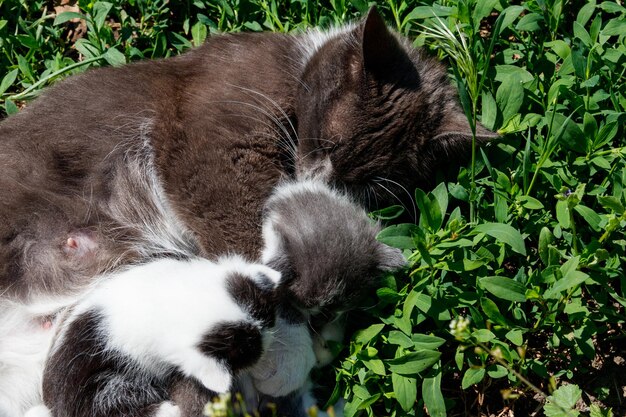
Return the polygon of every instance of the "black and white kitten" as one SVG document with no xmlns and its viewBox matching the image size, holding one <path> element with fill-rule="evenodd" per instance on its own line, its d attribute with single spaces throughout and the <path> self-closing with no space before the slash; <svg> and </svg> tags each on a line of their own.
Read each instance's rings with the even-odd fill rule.
<svg viewBox="0 0 626 417">
<path fill-rule="evenodd" d="M 182 380 L 191 379 L 195 381 L 194 389 L 204 391 L 203 398 L 229 391 L 237 373 L 257 362 L 271 342 L 271 334 L 275 321 L 274 290 L 281 274 L 263 265 L 246 262 L 240 257 L 220 258 L 216 263 L 201 259 L 182 260 L 162 259 L 102 278 L 95 288 L 76 304 L 69 308 L 59 320 L 58 331 L 47 359 L 43 382 L 43 397 L 46 407 L 37 407 L 27 412 L 29 417 L 52 415 L 56 417 L 173 417 L 181 415 L 181 409 L 170 393 Z"/>
</svg>

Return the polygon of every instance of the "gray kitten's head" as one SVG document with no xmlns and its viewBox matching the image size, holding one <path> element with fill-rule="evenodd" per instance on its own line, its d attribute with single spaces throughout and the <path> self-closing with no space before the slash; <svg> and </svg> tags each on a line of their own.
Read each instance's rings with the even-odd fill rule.
<svg viewBox="0 0 626 417">
<path fill-rule="evenodd" d="M 345 195 L 320 182 L 312 181 L 300 181 L 279 186 L 266 204 L 263 231 L 265 243 L 263 262 L 282 273 L 283 277 L 278 287 L 286 299 L 299 308 L 313 312 L 323 309 L 338 310 L 347 310 L 374 287 L 382 273 L 401 267 L 406 263 L 400 251 L 387 246 L 375 239 L 380 227 L 369 219 L 365 210 L 354 203 Z"/>
</svg>

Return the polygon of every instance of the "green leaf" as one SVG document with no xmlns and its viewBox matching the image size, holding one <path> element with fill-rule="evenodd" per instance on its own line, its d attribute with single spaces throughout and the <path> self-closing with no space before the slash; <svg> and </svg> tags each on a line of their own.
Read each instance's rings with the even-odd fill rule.
<svg viewBox="0 0 626 417">
<path fill-rule="evenodd" d="M 617 19 L 617 18 L 609 21 L 607 25 L 602 29 L 601 34 L 605 36 L 617 36 L 622 35 L 626 33 L 626 19 Z"/>
<path fill-rule="evenodd" d="M 523 344 L 523 334 L 521 330 L 515 329 L 514 330 L 510 330 L 505 336 L 510 341 L 517 346 L 522 346 Z"/>
<path fill-rule="evenodd" d="M 472 331 L 471 337 L 473 337 L 477 342 L 482 343 L 486 343 L 494 339 L 496 335 L 489 330 L 487 329 L 479 329 L 473 332 Z"/>
<path fill-rule="evenodd" d="M 588 279 L 588 275 L 580 271 L 575 270 L 571 270 L 560 279 L 555 282 L 555 284 L 544 293 L 544 298 L 549 299 L 556 299 L 560 298 L 561 293 L 565 291 L 569 291 L 581 284 Z"/>
<path fill-rule="evenodd" d="M 400 216 L 405 210 L 403 206 L 397 205 L 392 205 L 394 206 L 387 207 L 379 210 L 373 211 L 370 214 L 371 217 L 375 219 L 386 220 L 391 220 L 396 218 Z"/>
<path fill-rule="evenodd" d="M 436 16 L 439 17 L 444 17 L 449 16 L 454 13 L 454 9 L 452 7 L 448 7 L 437 5 L 432 6 L 420 6 L 416 7 L 406 16 L 405 21 L 411 20 L 432 18 Z"/>
<path fill-rule="evenodd" d="M 570 48 L 569 44 L 562 40 L 554 40 L 556 41 L 546 42 L 545 46 L 549 47 L 563 60 L 570 56 L 571 52 L 571 48 Z"/>
<path fill-rule="evenodd" d="M 104 24 L 109 13 L 113 5 L 110 2 L 99 1 L 94 4 L 92 11 L 94 23 L 98 31 L 103 28 Z"/>
<path fill-rule="evenodd" d="M 392 225 L 382 230 L 377 236 L 377 240 L 390 246 L 401 249 L 415 249 L 415 244 L 413 236 L 417 233 L 418 226 L 414 224 L 407 224 Z"/>
<path fill-rule="evenodd" d="M 613 417 L 613 413 L 611 409 L 604 409 L 600 408 L 597 404 L 591 404 L 590 407 L 590 412 L 589 417 Z"/>
<path fill-rule="evenodd" d="M 543 27 L 540 23 L 544 21 L 544 17 L 536 13 L 531 13 L 526 15 L 521 18 L 515 28 L 519 31 L 526 31 L 531 32 L 540 30 Z"/>
<path fill-rule="evenodd" d="M 486 373 L 485 368 L 481 367 L 479 368 L 469 368 L 465 373 L 462 379 L 462 389 L 466 389 L 473 385 L 478 383 L 482 381 Z"/>
<path fill-rule="evenodd" d="M 626 210 L 619 199 L 615 197 L 611 196 L 598 196 L 598 201 L 603 207 L 611 210 L 619 214 L 623 214 Z"/>
<path fill-rule="evenodd" d="M 387 361 L 389 368 L 392 372 L 404 375 L 414 375 L 429 368 L 438 361 L 441 354 L 440 352 L 431 350 L 418 350 L 418 351 L 407 354 L 398 358 Z"/>
<path fill-rule="evenodd" d="M 437 370 L 436 376 L 424 378 L 422 385 L 422 397 L 424 401 L 424 404 L 428 411 L 428 415 L 431 417 L 445 417 L 447 416 L 444 398 L 441 389 L 441 371 Z"/>
<path fill-rule="evenodd" d="M 528 196 L 520 196 L 516 199 L 522 206 L 530 210 L 539 210 L 544 208 L 544 205 L 538 200 L 532 197 Z"/>
<path fill-rule="evenodd" d="M 569 229 L 571 224 L 570 213 L 568 202 L 563 200 L 559 200 L 556 204 L 556 216 L 557 220 L 563 229 Z"/>
<path fill-rule="evenodd" d="M 383 363 L 382 360 L 378 359 L 373 359 L 369 360 L 363 360 L 363 364 L 369 369 L 373 371 L 374 373 L 382 376 L 386 375 L 385 368 Z"/>
<path fill-rule="evenodd" d="M 553 242 L 554 238 L 553 234 L 547 227 L 543 227 L 540 232 L 539 241 L 539 246 L 538 248 L 540 257 L 542 261 L 546 266 L 550 265 L 549 249 L 549 245 Z"/>
<path fill-rule="evenodd" d="M 596 4 L 595 0 L 591 1 L 580 8 L 576 19 L 576 23 L 578 23 L 582 26 L 585 26 L 589 20 L 592 16 L 595 10 Z"/>
<path fill-rule="evenodd" d="M 512 279 L 498 276 L 488 277 L 480 278 L 479 281 L 480 285 L 497 297 L 506 300 L 516 302 L 522 302 L 526 301 L 525 293 L 526 289 L 524 285 Z"/>
<path fill-rule="evenodd" d="M 477 226 L 473 229 L 477 232 L 484 233 L 510 246 L 514 251 L 523 255 L 526 255 L 526 251 L 523 238 L 519 231 L 507 224 L 497 223 L 484 223 Z"/>
<path fill-rule="evenodd" d="M 603 219 L 592 209 L 581 204 L 579 204 L 574 207 L 575 211 L 580 214 L 591 227 L 594 231 L 600 231 L 601 229 L 600 225 Z"/>
<path fill-rule="evenodd" d="M 524 10 L 523 6 L 513 5 L 515 6 L 510 6 L 503 10 L 501 14 L 502 22 L 498 36 L 505 29 L 509 27 L 517 18 Z"/>
<path fill-rule="evenodd" d="M 436 188 L 432 190 L 430 194 L 435 198 L 438 203 L 440 210 L 440 214 L 442 219 L 444 218 L 447 211 L 448 203 L 448 192 L 445 183 L 441 182 Z"/>
<path fill-rule="evenodd" d="M 417 395 L 417 382 L 416 378 L 407 377 L 394 373 L 391 375 L 393 390 L 397 400 L 400 405 L 405 412 L 410 411 L 414 406 Z"/>
<path fill-rule="evenodd" d="M 481 298 L 480 303 L 482 309 L 489 319 L 495 323 L 508 327 L 507 321 L 503 315 L 500 312 L 496 304 L 491 300 L 487 298 Z"/>
<path fill-rule="evenodd" d="M 411 339 L 416 349 L 421 349 L 432 350 L 436 349 L 445 343 L 445 339 L 435 336 L 415 333 L 411 335 Z"/>
<path fill-rule="evenodd" d="M 488 376 L 491 378 L 495 379 L 502 378 L 509 374 L 507 368 L 501 365 L 497 364 L 491 364 L 486 368 Z"/>
<path fill-rule="evenodd" d="M 481 122 L 487 129 L 494 130 L 497 117 L 497 105 L 495 100 L 492 95 L 486 91 L 482 91 L 482 117 Z"/>
<path fill-rule="evenodd" d="M 123 53 L 119 52 L 116 48 L 110 47 L 103 56 L 104 58 L 110 65 L 115 66 L 120 66 L 126 64 L 126 59 Z"/>
<path fill-rule="evenodd" d="M 388 343 L 401 346 L 406 349 L 414 346 L 414 342 L 407 335 L 400 331 L 394 330 L 389 333 L 388 339 Z"/>
<path fill-rule="evenodd" d="M 57 15 L 54 20 L 53 25 L 55 26 L 60 25 L 74 19 L 83 19 L 86 17 L 82 14 L 76 12 L 66 11 Z"/>
<path fill-rule="evenodd" d="M 7 89 L 11 87 L 15 81 L 19 71 L 18 69 L 14 69 L 5 75 L 0 83 L 0 95 L 4 93 Z"/>
<path fill-rule="evenodd" d="M 192 34 L 193 42 L 195 46 L 199 46 L 203 44 L 205 42 L 207 35 L 207 27 L 203 24 L 200 22 L 196 22 L 198 23 L 194 24 L 191 30 Z"/>
<path fill-rule="evenodd" d="M 424 224 L 435 232 L 439 230 L 442 224 L 443 218 L 441 213 L 442 211 L 438 201 L 432 194 L 427 194 L 418 187 L 415 191 L 415 198 L 420 211 L 420 224 Z"/>
<path fill-rule="evenodd" d="M 567 385 L 563 385 L 553 392 L 552 395 L 547 397 L 547 402 L 544 407 L 544 412 L 547 417 L 575 417 L 579 415 L 578 411 L 573 409 L 577 402 L 582 396 L 582 391 L 576 384 L 569 384 Z"/>
<path fill-rule="evenodd" d="M 495 67 L 496 73 L 495 78 L 497 81 L 504 82 L 508 80 L 515 81 L 518 83 L 525 83 L 530 82 L 534 80 L 534 76 L 525 69 L 521 67 L 513 65 L 499 65 Z"/>
<path fill-rule="evenodd" d="M 356 333 L 354 338 L 355 342 L 361 344 L 365 344 L 369 342 L 381 332 L 385 325 L 383 324 L 374 324 L 365 329 L 361 330 Z"/>
<path fill-rule="evenodd" d="M 18 108 L 12 100 L 8 99 L 6 100 L 5 101 L 5 110 L 8 116 L 9 115 L 10 115 L 18 113 L 19 109 Z"/>
<path fill-rule="evenodd" d="M 523 102 L 524 96 L 524 89 L 519 78 L 510 74 L 503 81 L 496 91 L 496 101 L 503 115 L 505 121 L 517 114 Z"/>
</svg>

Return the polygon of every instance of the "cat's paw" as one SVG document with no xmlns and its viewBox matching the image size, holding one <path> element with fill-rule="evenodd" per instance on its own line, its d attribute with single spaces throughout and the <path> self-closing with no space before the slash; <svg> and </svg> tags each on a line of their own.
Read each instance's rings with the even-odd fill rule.
<svg viewBox="0 0 626 417">
<path fill-rule="evenodd" d="M 169 401 L 167 401 L 160 404 L 153 417 L 181 417 L 182 413 L 180 407 Z"/>
<path fill-rule="evenodd" d="M 24 414 L 24 417 L 50 417 L 52 416 L 51 412 L 46 406 L 42 404 L 31 408 Z"/>
</svg>

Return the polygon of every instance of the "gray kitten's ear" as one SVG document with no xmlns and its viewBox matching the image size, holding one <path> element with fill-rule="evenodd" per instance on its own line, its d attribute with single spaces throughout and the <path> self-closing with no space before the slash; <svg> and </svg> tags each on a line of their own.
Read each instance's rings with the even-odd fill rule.
<svg viewBox="0 0 626 417">
<path fill-rule="evenodd" d="M 394 248 L 384 244 L 380 244 L 379 251 L 379 263 L 381 271 L 393 271 L 406 266 L 407 262 L 405 258 L 400 249 Z"/>
</svg>

